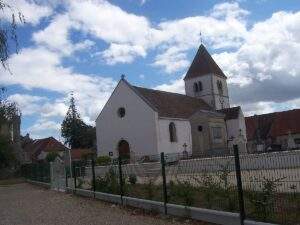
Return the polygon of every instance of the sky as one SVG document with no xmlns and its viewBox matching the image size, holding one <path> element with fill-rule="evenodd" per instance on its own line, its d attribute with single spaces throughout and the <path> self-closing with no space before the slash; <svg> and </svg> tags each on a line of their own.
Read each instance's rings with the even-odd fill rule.
<svg viewBox="0 0 300 225">
<path fill-rule="evenodd" d="M 34 0 L 6 0 L 17 11 L 21 11 L 25 18 L 26 24 L 18 23 L 19 52 L 11 55 L 9 64 L 12 74 L 2 68 L 0 70 L 0 85 L 7 88 L 7 98 L 17 103 L 22 112 L 21 132 L 24 136 L 27 132 L 34 138 L 53 136 L 61 140 L 60 133 L 61 123 L 67 111 L 71 93 L 74 94 L 77 107 L 83 120 L 90 125 L 95 125 L 95 120 L 123 74 L 130 83 L 139 86 L 180 93 L 184 93 L 184 83 L 182 79 L 186 72 L 201 42 L 200 33 L 204 44 L 215 60 L 227 76 L 231 106 L 240 105 L 246 116 L 256 114 L 287 110 L 300 107 L 300 0 L 247 0 L 231 1 L 203 0 L 115 0 L 111 1 L 97 0 Z M 2 22 L 10 20 L 10 12 L 6 10 L 0 16 Z"/>
</svg>

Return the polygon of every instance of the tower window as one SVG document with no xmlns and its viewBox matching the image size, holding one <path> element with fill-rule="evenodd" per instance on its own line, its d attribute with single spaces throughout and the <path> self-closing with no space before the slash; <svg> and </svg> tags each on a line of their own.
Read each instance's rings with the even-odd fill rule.
<svg viewBox="0 0 300 225">
<path fill-rule="evenodd" d="M 170 138 L 170 142 L 177 142 L 176 127 L 174 123 L 172 121 L 169 125 L 169 132 Z"/>
<path fill-rule="evenodd" d="M 199 91 L 198 84 L 196 83 L 194 83 L 193 89 L 194 87 L 194 92 L 198 92 Z"/>
<path fill-rule="evenodd" d="M 122 107 L 118 109 L 118 115 L 121 119 L 122 118 L 125 116 L 125 109 L 126 108 Z"/>
<path fill-rule="evenodd" d="M 223 94 L 223 86 L 221 81 L 219 79 L 217 82 L 217 87 L 220 94 Z"/>
<path fill-rule="evenodd" d="M 202 83 L 200 80 L 198 83 L 198 90 L 201 91 L 203 90 Z"/>
</svg>

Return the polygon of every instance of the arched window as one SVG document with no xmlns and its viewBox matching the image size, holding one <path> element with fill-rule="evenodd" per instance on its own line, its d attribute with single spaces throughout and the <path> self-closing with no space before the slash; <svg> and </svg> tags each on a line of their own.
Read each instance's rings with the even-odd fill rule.
<svg viewBox="0 0 300 225">
<path fill-rule="evenodd" d="M 223 86 L 221 81 L 219 79 L 217 82 L 217 86 L 220 94 L 223 94 Z"/>
<path fill-rule="evenodd" d="M 198 86 L 198 84 L 196 83 L 194 83 L 194 92 L 198 92 L 199 91 Z"/>
<path fill-rule="evenodd" d="M 172 121 L 169 125 L 170 142 L 177 142 L 176 127 L 174 123 Z"/>
<path fill-rule="evenodd" d="M 201 91 L 203 90 L 202 83 L 200 80 L 198 83 L 198 90 Z"/>
</svg>

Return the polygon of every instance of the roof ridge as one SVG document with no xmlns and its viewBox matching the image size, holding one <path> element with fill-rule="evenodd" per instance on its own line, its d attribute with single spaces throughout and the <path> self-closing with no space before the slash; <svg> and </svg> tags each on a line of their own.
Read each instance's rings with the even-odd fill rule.
<svg viewBox="0 0 300 225">
<path fill-rule="evenodd" d="M 289 112 L 296 111 L 300 111 L 300 107 L 299 109 L 293 109 L 281 111 L 273 112 L 270 113 L 256 114 L 250 116 L 244 117 L 247 118 L 252 118 L 256 116 L 262 116 L 276 114 L 284 113 Z"/>
<path fill-rule="evenodd" d="M 195 97 L 189 96 L 185 94 L 175 93 L 177 92 L 171 92 L 160 90 L 148 88 L 138 86 L 132 85 L 132 87 L 137 88 L 145 89 L 151 91 L 159 92 L 164 93 L 177 95 L 186 97 L 194 99 L 203 101 L 204 100 Z"/>
</svg>

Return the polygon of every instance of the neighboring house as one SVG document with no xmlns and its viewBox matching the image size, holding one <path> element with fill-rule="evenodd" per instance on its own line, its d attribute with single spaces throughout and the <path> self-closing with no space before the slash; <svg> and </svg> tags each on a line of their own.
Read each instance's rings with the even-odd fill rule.
<svg viewBox="0 0 300 225">
<path fill-rule="evenodd" d="M 20 125 L 21 127 L 21 114 L 17 115 L 16 115 L 10 120 L 5 122 L 1 122 L 0 125 L 0 135 L 6 138 L 8 138 L 11 143 L 13 147 L 14 154 L 17 160 L 21 163 L 23 163 L 24 159 L 24 154 L 22 149 L 21 146 Z"/>
<path fill-rule="evenodd" d="M 240 107 L 230 108 L 226 77 L 207 51 L 205 47 L 201 45 L 184 79 L 186 95 L 155 90 L 134 86 L 129 83 L 122 77 L 117 86 L 96 120 L 97 146 L 97 154 L 115 157 L 119 155 L 131 158 L 146 155 L 156 155 L 161 152 L 170 153 L 175 153 L 192 152 L 193 156 L 205 154 L 207 155 L 228 154 L 228 133 L 231 138 L 235 138 L 242 133 L 245 135 L 245 128 L 244 117 Z"/>
<path fill-rule="evenodd" d="M 57 152 L 63 158 L 64 152 L 69 149 L 60 142 L 53 137 L 51 137 L 40 139 L 33 140 L 28 137 L 30 136 L 24 136 L 22 145 L 25 155 L 25 159 L 27 163 L 31 162 L 42 161 L 40 160 L 45 160 L 48 153 L 53 152 Z"/>
<path fill-rule="evenodd" d="M 247 137 L 248 141 L 247 145 L 249 153 L 259 152 L 276 151 L 292 149 L 300 149 L 300 109 L 296 109 L 292 110 L 259 115 L 255 115 L 250 117 L 245 117 L 247 132 Z"/>
</svg>

